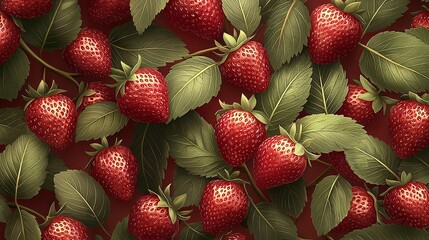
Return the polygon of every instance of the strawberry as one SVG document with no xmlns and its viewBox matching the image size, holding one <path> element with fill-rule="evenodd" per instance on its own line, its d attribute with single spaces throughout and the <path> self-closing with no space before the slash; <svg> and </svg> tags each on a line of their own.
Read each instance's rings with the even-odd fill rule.
<svg viewBox="0 0 429 240">
<path fill-rule="evenodd" d="M 68 46 L 66 48 L 64 52 L 64 58 L 69 67 L 70 67 L 75 71 L 84 76 L 91 77 L 104 77 L 109 75 L 112 62 L 110 47 L 107 36 L 101 31 L 94 29 L 88 29 L 88 28 L 81 31 L 73 42 Z"/>
<path fill-rule="evenodd" d="M 222 238 L 222 240 L 247 240 L 246 236 L 240 233 L 231 233 L 227 235 Z"/>
<path fill-rule="evenodd" d="M 418 13 L 415 17 L 414 17 L 412 22 L 411 27 L 412 28 L 420 27 L 429 28 L 429 10 Z"/>
<path fill-rule="evenodd" d="M 10 15 L 19 18 L 33 18 L 40 17 L 44 15 L 49 12 L 53 5 L 54 1 L 52 0 L 30 0 L 32 1 L 24 0 L 3 0 L 0 4 L 1 11 L 5 12 Z"/>
<path fill-rule="evenodd" d="M 91 20 L 97 24 L 102 25 L 118 25 L 132 19 L 130 9 L 130 0 L 91 0 L 89 3 L 89 16 Z"/>
<path fill-rule="evenodd" d="M 27 92 L 29 96 L 23 98 L 28 102 L 25 107 L 25 119 L 28 127 L 38 138 L 55 148 L 62 150 L 67 148 L 73 143 L 76 131 L 77 117 L 77 113 L 75 105 L 69 97 L 61 94 L 64 90 L 56 89 L 57 86 L 54 81 L 49 89 L 47 84 L 42 79 L 36 91 L 30 86 Z"/>
<path fill-rule="evenodd" d="M 1 11 L 0 12 L 0 27 L 1 25 L 0 32 L 0 64 L 4 63 L 5 62 L 14 54 L 19 46 L 20 37 L 21 35 L 21 31 L 20 29 L 8 15 Z"/>
<path fill-rule="evenodd" d="M 223 31 L 224 21 L 224 14 L 222 8 L 222 4 L 221 0 L 170 0 L 167 4 L 164 11 L 170 23 L 178 27 L 183 31 L 190 32 L 199 37 L 209 40 L 213 40 L 219 37 Z"/>
<path fill-rule="evenodd" d="M 220 152 L 224 160 L 231 166 L 238 166 L 253 158 L 258 147 L 266 137 L 266 131 L 265 124 L 268 122 L 261 112 L 253 110 L 256 105 L 256 98 L 253 96 L 248 100 L 243 93 L 241 100 L 241 105 L 237 103 L 230 105 L 220 102 L 223 109 L 216 114 L 222 114 L 215 125 L 215 131 L 216 141 Z"/>
<path fill-rule="evenodd" d="M 415 155 L 429 146 L 429 94 L 424 94 L 422 98 L 413 93 L 409 93 L 410 100 L 401 101 L 392 108 L 389 117 L 389 126 L 388 124 L 390 138 L 392 147 L 397 156 L 401 158 L 407 158 Z"/>
<path fill-rule="evenodd" d="M 350 203 L 350 208 L 348 212 L 346 217 L 341 221 L 339 225 L 332 230 L 333 232 L 346 233 L 350 232 L 356 229 L 361 229 L 369 227 L 377 222 L 377 212 L 374 199 L 364 188 L 356 186 L 352 186 L 352 199 Z"/>
<path fill-rule="evenodd" d="M 84 224 L 72 218 L 65 216 L 55 216 L 51 221 L 47 227 L 42 230 L 42 234 L 41 239 L 44 240 L 61 240 L 65 239 L 70 240 L 87 240 L 89 239 L 87 230 Z"/>
<path fill-rule="evenodd" d="M 346 160 L 346 158 L 344 152 L 331 152 L 327 154 L 322 154 L 321 159 L 325 160 L 332 165 L 333 168 L 340 174 L 352 182 L 359 184 L 362 184 L 366 182 L 357 176 L 350 167 Z"/>
<path fill-rule="evenodd" d="M 90 145 L 97 151 L 87 153 L 95 158 L 91 160 L 91 176 L 101 184 L 106 193 L 121 201 L 129 201 L 134 195 L 137 183 L 138 171 L 137 159 L 136 158 L 129 148 L 121 145 L 121 141 L 116 141 L 114 145 L 110 147 L 106 138 L 102 138 L 101 143 L 102 144 L 94 143 Z"/>
<path fill-rule="evenodd" d="M 116 102 L 114 90 L 99 80 L 98 82 L 93 82 L 89 83 L 86 89 L 82 83 L 80 86 L 79 92 L 81 93 L 76 104 L 78 108 L 78 113 L 81 113 L 87 106 L 100 102 L 107 101 Z"/>
<path fill-rule="evenodd" d="M 157 70 L 149 68 L 139 68 L 141 64 L 141 58 L 139 55 L 137 63 L 133 68 L 124 64 L 123 70 L 116 69 L 112 69 L 113 74 L 112 77 L 118 82 L 113 86 L 116 86 L 116 93 L 117 101 L 120 111 L 126 116 L 134 121 L 150 123 L 165 123 L 169 117 L 169 104 L 167 83 L 163 75 Z"/>
<path fill-rule="evenodd" d="M 332 1 L 340 6 L 337 6 L 331 3 L 321 5 L 314 10 L 311 14 L 311 26 L 310 35 L 308 43 L 308 48 L 311 59 L 318 64 L 330 64 L 342 58 L 355 49 L 362 35 L 362 28 L 359 20 L 351 14 L 356 11 L 360 4 L 359 2 L 349 1 L 345 3 L 341 1 Z"/>
</svg>

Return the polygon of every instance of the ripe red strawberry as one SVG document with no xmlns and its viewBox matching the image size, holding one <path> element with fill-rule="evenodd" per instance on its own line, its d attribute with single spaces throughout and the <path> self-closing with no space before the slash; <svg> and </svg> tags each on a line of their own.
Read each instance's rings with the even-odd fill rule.
<svg viewBox="0 0 429 240">
<path fill-rule="evenodd" d="M 91 77 L 104 77 L 109 75 L 112 61 L 110 47 L 107 36 L 101 31 L 94 29 L 88 29 L 88 28 L 81 31 L 76 39 L 68 46 L 66 48 L 64 52 L 64 58 L 67 64 L 75 71 L 84 76 Z"/>
<path fill-rule="evenodd" d="M 352 9 L 347 6 L 342 6 L 341 9 L 331 3 L 318 6 L 311 14 L 311 26 L 310 35 L 308 43 L 308 48 L 311 59 L 318 64 L 329 64 L 346 56 L 357 46 L 362 34 L 362 28 L 359 20 L 347 11 L 357 9 Z M 350 6 L 359 4 L 355 2 L 348 5 Z"/>
<path fill-rule="evenodd" d="M 96 151 L 87 153 L 94 157 L 91 164 L 91 176 L 99 182 L 108 195 L 110 195 L 119 200 L 124 201 L 129 201 L 134 195 L 137 183 L 138 171 L 137 159 L 136 158 L 129 148 L 121 145 L 121 141 L 117 141 L 114 146 L 109 147 L 107 139 L 103 138 L 100 144 L 91 144 Z"/>
<path fill-rule="evenodd" d="M 70 146 L 74 142 L 77 120 L 77 113 L 75 105 L 70 98 L 61 94 L 64 91 L 56 88 L 55 82 L 54 81 L 50 89 L 42 79 L 36 91 L 30 86 L 27 92 L 29 96 L 28 97 L 24 97 L 28 102 L 25 108 L 25 119 L 28 127 L 40 139 L 55 148 L 63 150 Z"/>
<path fill-rule="evenodd" d="M 377 213 L 375 205 L 374 199 L 364 188 L 356 186 L 352 186 L 352 192 L 353 196 L 352 197 L 350 208 L 346 217 L 342 220 L 340 224 L 332 230 L 333 232 L 346 233 L 350 232 L 357 229 L 361 229 L 369 227 L 377 222 Z"/>
<path fill-rule="evenodd" d="M 78 113 L 80 113 L 88 106 L 96 103 L 101 102 L 107 101 L 116 102 L 115 94 L 114 89 L 111 88 L 107 86 L 107 85 L 100 81 L 96 82 L 93 82 L 89 83 L 87 89 L 85 90 L 81 90 L 82 92 L 79 97 L 77 105 L 78 109 Z"/>
<path fill-rule="evenodd" d="M 413 28 L 418 27 L 422 27 L 429 28 L 429 11 L 424 11 L 419 13 L 413 18 L 413 20 L 411 26 Z"/>
<path fill-rule="evenodd" d="M 21 35 L 21 31 L 19 28 L 8 15 L 1 11 L 0 12 L 0 64 L 1 64 L 7 61 L 16 51 L 19 46 L 20 37 Z"/>
<path fill-rule="evenodd" d="M 356 175 L 350 167 L 346 160 L 346 158 L 344 152 L 331 152 L 327 154 L 322 154 L 321 159 L 322 159 L 331 164 L 334 169 L 340 174 L 344 177 L 351 181 L 351 182 L 359 184 L 364 183 L 364 180 L 363 180 Z"/>
<path fill-rule="evenodd" d="M 170 0 L 167 4 L 164 11 L 170 22 L 178 27 L 183 31 L 190 32 L 202 38 L 209 40 L 213 40 L 219 37 L 223 31 L 224 21 L 224 14 L 222 8 L 222 4 L 221 0 Z"/>
<path fill-rule="evenodd" d="M 231 233 L 227 235 L 222 238 L 222 240 L 247 240 L 246 236 L 240 233 Z"/>
<path fill-rule="evenodd" d="M 44 240 L 65 240 L 63 239 L 72 240 L 87 240 L 89 239 L 87 231 L 86 226 L 80 222 L 72 218 L 65 216 L 55 216 L 51 221 L 47 227 L 42 230 L 42 234 L 41 239 Z"/>
<path fill-rule="evenodd" d="M 52 0 L 30 0 L 32 1 L 24 0 L 3 0 L 0 4 L 1 11 L 5 12 L 10 15 L 19 18 L 34 18 L 42 16 L 49 12 L 53 5 L 54 1 Z"/>
<path fill-rule="evenodd" d="M 227 231 L 232 229 L 235 227 L 246 218 L 249 208 L 249 201 L 242 185 L 232 181 L 222 180 L 214 180 L 209 182 L 204 189 L 199 206 L 203 229 L 208 233 L 215 234 Z"/>
<path fill-rule="evenodd" d="M 130 0 L 91 0 L 89 4 L 89 16 L 91 20 L 97 24 L 102 25 L 117 25 L 125 22 L 132 19 L 130 11 Z"/>
</svg>

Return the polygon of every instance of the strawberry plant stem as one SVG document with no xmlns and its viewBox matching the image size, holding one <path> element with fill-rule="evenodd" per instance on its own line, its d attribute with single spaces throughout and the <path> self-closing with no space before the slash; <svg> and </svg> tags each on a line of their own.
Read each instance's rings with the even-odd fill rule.
<svg viewBox="0 0 429 240">
<path fill-rule="evenodd" d="M 331 166 L 332 165 L 328 163 L 319 159 L 316 159 L 315 161 L 327 166 Z"/>
<path fill-rule="evenodd" d="M 12 202 L 8 202 L 7 204 L 9 207 L 18 208 L 22 209 L 39 217 L 45 221 L 46 219 L 46 217 L 36 211 L 32 209 L 16 203 Z"/>
<path fill-rule="evenodd" d="M 332 169 L 332 166 L 330 166 L 324 170 L 319 176 L 306 186 L 307 190 L 308 189 L 313 187 L 319 183 L 319 181 L 329 174 Z"/>
<path fill-rule="evenodd" d="M 215 47 L 210 48 L 202 50 L 192 53 L 187 56 L 186 56 L 182 59 L 185 60 L 195 56 L 197 56 L 210 52 L 214 51 L 218 49 L 219 48 L 215 46 Z"/>
<path fill-rule="evenodd" d="M 268 198 L 267 198 L 256 184 L 253 177 L 250 172 L 246 164 L 244 163 L 241 165 L 249 179 L 250 182 L 252 186 L 258 195 L 263 201 L 268 202 L 269 202 Z"/>
</svg>

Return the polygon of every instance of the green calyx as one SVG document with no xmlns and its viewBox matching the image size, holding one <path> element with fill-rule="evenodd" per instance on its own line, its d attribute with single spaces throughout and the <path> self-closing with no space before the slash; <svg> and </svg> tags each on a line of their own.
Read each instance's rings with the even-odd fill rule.
<svg viewBox="0 0 429 240">
<path fill-rule="evenodd" d="M 45 221 L 39 225 L 40 228 L 44 228 L 48 226 L 53 219 L 54 218 L 58 216 L 62 213 L 65 208 L 66 204 L 65 204 L 59 208 L 61 209 L 56 210 L 55 203 L 56 202 L 53 202 L 50 207 L 48 214 Z"/>
<path fill-rule="evenodd" d="M 29 104 L 37 98 L 46 97 L 61 93 L 66 92 L 66 91 L 62 89 L 58 89 L 56 84 L 55 81 L 52 81 L 52 85 L 49 87 L 47 83 L 43 80 L 41 80 L 37 88 L 38 89 L 35 89 L 30 86 L 28 88 L 27 92 L 28 96 L 23 96 L 24 100 L 27 101 L 26 106 L 25 104 L 25 109 L 27 108 Z"/>
<path fill-rule="evenodd" d="M 362 94 L 358 97 L 363 100 L 372 102 L 372 108 L 375 113 L 379 112 L 382 108 L 383 110 L 383 114 L 385 114 L 387 107 L 387 105 L 395 104 L 399 101 L 398 100 L 385 96 L 381 96 L 380 93 L 381 91 L 379 90 L 373 85 L 364 77 L 361 75 L 360 77 L 360 81 L 354 81 L 358 84 L 364 88 L 367 92 L 363 94 Z"/>
<path fill-rule="evenodd" d="M 92 157 L 93 157 L 100 151 L 104 149 L 106 149 L 110 147 L 108 141 L 106 137 L 103 137 L 100 143 L 91 143 L 90 146 L 96 151 L 90 151 L 92 152 L 87 151 L 86 154 Z M 122 141 L 123 140 L 120 140 L 116 139 L 114 145 L 111 146 L 117 146 L 121 145 Z"/>
<path fill-rule="evenodd" d="M 404 99 L 407 99 L 416 101 L 422 104 L 427 105 L 429 106 L 429 94 L 426 93 L 421 96 L 418 95 L 418 94 L 411 92 L 409 92 L 409 93 L 401 97 Z"/>
<path fill-rule="evenodd" d="M 79 85 L 79 94 L 76 103 L 76 108 L 77 108 L 82 104 L 83 100 L 84 97 L 88 97 L 93 95 L 94 93 L 95 95 L 95 91 L 91 89 L 88 89 L 88 85 L 83 82 L 80 82 Z"/>
<path fill-rule="evenodd" d="M 222 108 L 216 112 L 217 119 L 218 118 L 224 113 L 230 110 L 237 109 L 237 110 L 241 110 L 249 112 L 254 115 L 256 119 L 257 119 L 262 123 L 266 125 L 268 125 L 269 121 L 267 116 L 262 112 L 254 109 L 256 107 L 257 101 L 254 95 L 249 99 L 243 94 L 242 93 L 241 100 L 241 104 L 235 102 L 232 104 L 227 104 L 219 100 L 219 103 Z"/>
<path fill-rule="evenodd" d="M 234 28 L 233 35 L 226 33 L 223 34 L 223 39 L 226 45 L 226 47 L 221 44 L 215 40 L 215 44 L 218 49 L 221 53 L 215 53 L 219 56 L 222 57 L 220 64 L 224 62 L 227 58 L 230 53 L 235 51 L 237 50 L 243 45 L 252 39 L 254 37 L 247 37 L 246 33 L 241 30 L 240 31 L 238 35 L 236 31 Z"/>
<path fill-rule="evenodd" d="M 240 173 L 239 171 L 235 171 L 231 173 L 228 170 L 224 169 L 224 172 L 219 172 L 218 174 L 219 178 L 223 180 L 232 182 L 240 184 L 247 184 L 250 183 L 244 180 L 239 178 Z"/>
<path fill-rule="evenodd" d="M 386 183 L 389 187 L 386 191 L 381 194 L 381 196 L 382 196 L 386 195 L 389 191 L 396 187 L 405 185 L 405 184 L 409 183 L 412 179 L 412 175 L 411 173 L 407 173 L 403 171 L 402 173 L 401 171 L 401 175 L 399 179 L 400 180 L 395 180 L 385 179 Z"/>
<path fill-rule="evenodd" d="M 169 184 L 165 189 L 163 192 L 160 186 L 159 189 L 159 194 L 156 193 L 150 190 L 148 191 L 152 194 L 153 194 L 157 195 L 160 201 L 158 203 L 158 207 L 164 207 L 168 208 L 169 216 L 173 224 L 175 224 L 177 220 L 178 219 L 184 221 L 189 220 L 192 210 L 186 210 L 180 211 L 181 208 L 183 208 L 187 197 L 187 194 L 183 194 L 178 196 L 173 199 L 171 196 L 171 184 Z"/>
<path fill-rule="evenodd" d="M 129 81 L 133 81 L 137 80 L 135 73 L 139 70 L 142 63 L 142 59 L 140 55 L 138 55 L 138 59 L 135 65 L 132 67 L 121 61 L 121 63 L 122 69 L 120 69 L 112 68 L 110 77 L 112 77 L 118 83 L 114 84 L 108 86 L 116 88 L 115 95 L 116 97 L 119 93 L 123 96 L 125 93 L 125 84 Z"/>
<path fill-rule="evenodd" d="M 333 4 L 340 9 L 345 12 L 353 14 L 354 13 L 359 13 L 363 11 L 364 10 L 360 8 L 361 4 L 362 3 L 358 0 L 347 0 L 345 1 L 341 0 L 331 0 L 332 5 Z"/>
<path fill-rule="evenodd" d="M 310 167 L 311 165 L 311 161 L 317 159 L 321 156 L 310 152 L 306 149 L 311 145 L 312 140 L 306 140 L 303 142 L 301 142 L 302 130 L 302 125 L 297 126 L 297 124 L 296 123 L 292 123 L 290 127 L 289 131 L 285 130 L 283 127 L 279 126 L 279 130 L 281 135 L 289 137 L 295 144 L 294 154 L 298 155 L 296 156 L 301 156 L 305 155 L 309 162 Z"/>
</svg>

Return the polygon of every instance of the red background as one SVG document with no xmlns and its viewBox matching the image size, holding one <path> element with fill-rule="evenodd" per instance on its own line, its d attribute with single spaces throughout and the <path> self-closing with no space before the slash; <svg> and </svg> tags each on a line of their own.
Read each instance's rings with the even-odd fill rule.
<svg viewBox="0 0 429 240">
<path fill-rule="evenodd" d="M 82 142 L 74 145 L 65 151 L 58 151 L 54 153 L 64 160 L 69 168 L 74 169 L 83 169 L 89 158 L 84 152 L 90 150 L 89 142 Z M 212 42 L 202 40 L 190 34 L 182 32 L 169 25 L 161 13 L 157 17 L 155 21 L 156 23 L 167 27 L 177 34 L 186 44 L 191 53 L 214 46 Z M 115 227 L 117 222 L 127 215 L 134 200 L 127 202 L 120 202 L 111 198 L 111 212 L 109 217 L 105 224 L 106 229 L 111 233 Z M 311 198 L 312 190 L 308 190 L 308 201 L 303 213 L 297 221 L 298 231 L 300 237 L 310 239 L 324 239 L 318 238 L 311 222 L 309 205 Z M 46 216 L 50 205 L 55 199 L 53 192 L 42 190 L 39 195 L 30 200 L 21 200 L 20 203 L 25 206 L 30 207 Z M 346 71 L 349 80 L 358 79 L 360 74 L 358 62 L 362 49 L 358 47 L 354 52 L 341 61 Z M 412 0 L 409 11 L 386 30 L 402 31 L 410 26 L 413 16 L 411 13 L 422 9 L 420 0 Z M 384 116 L 371 126 L 366 129 L 369 133 L 387 142 L 388 144 L 387 129 L 387 116 Z M 48 70 L 46 78 L 48 82 L 55 79 L 59 87 L 67 90 L 66 96 L 75 97 L 77 94 L 77 89 L 73 84 Z M 237 89 L 224 81 L 218 97 L 224 101 L 228 102 L 239 101 L 241 94 Z M 208 122 L 213 124 L 215 121 L 215 117 L 214 113 L 219 109 L 218 100 L 214 98 L 211 102 L 197 110 Z M 112 27 L 101 27 L 91 22 L 88 18 L 88 1 L 80 0 L 79 3 L 81 10 L 84 27 L 101 29 L 108 35 Z M 58 68 L 62 69 L 69 70 L 65 65 L 62 58 L 62 49 L 54 52 L 47 52 L 43 53 L 43 58 L 48 62 Z M 30 57 L 31 65 L 31 73 L 26 83 L 36 87 L 42 76 L 42 65 Z M 130 122 L 122 131 L 115 136 L 124 140 L 123 144 L 127 146 L 131 145 L 134 127 L 134 123 Z M 0 100 L 0 107 L 24 107 L 24 102 L 21 96 L 25 94 L 26 84 L 22 89 L 17 99 L 13 101 Z M 308 167 L 305 177 L 307 183 L 311 181 L 321 173 L 325 168 L 322 164 L 314 163 L 312 168 Z M 170 160 L 167 171 L 164 186 L 171 182 L 175 166 L 174 161 Z M 308 0 L 306 4 L 310 12 L 316 7 L 324 3 L 331 2 L 328 0 Z M 91 239 L 96 234 L 100 234 L 105 239 L 109 239 L 99 228 L 91 229 Z M 374 33 L 369 33 L 363 38 L 361 42 L 366 43 Z M 257 35 L 255 39 L 262 42 L 263 29 Z M 198 220 L 198 213 L 196 209 L 190 222 Z M 159 70 L 165 75 L 168 73 L 170 65 Z M 0 224 L 0 236 L 4 236 L 4 224 Z M 245 229 L 240 227 L 237 231 L 243 232 L 250 237 L 249 232 Z M 91 79 L 77 79 L 80 80 L 91 81 Z M 137 193 L 135 199 L 140 195 Z M 36 53 L 39 50 L 33 49 Z M 0 150 L 4 149 L 0 145 Z M 259 199 L 255 196 L 255 200 Z"/>
</svg>

